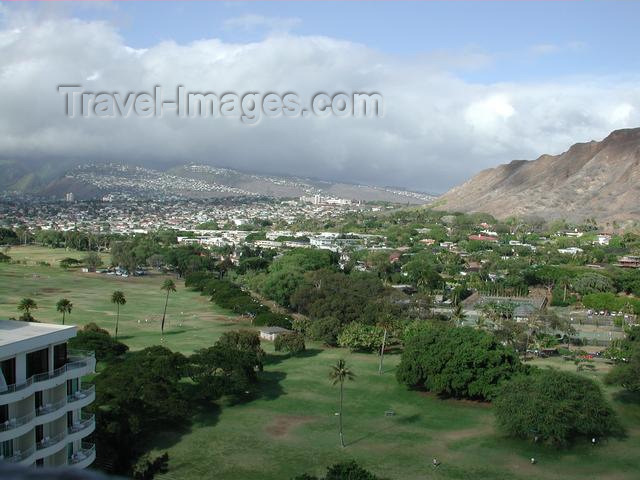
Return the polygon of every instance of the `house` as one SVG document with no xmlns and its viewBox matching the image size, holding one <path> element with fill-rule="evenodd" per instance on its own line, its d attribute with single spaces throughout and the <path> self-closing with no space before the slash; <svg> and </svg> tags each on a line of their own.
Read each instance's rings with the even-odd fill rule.
<svg viewBox="0 0 640 480">
<path fill-rule="evenodd" d="M 82 410 L 95 400 L 95 386 L 83 385 L 82 377 L 95 372 L 95 356 L 88 352 L 73 354 L 68 349 L 67 341 L 76 335 L 76 327 L 5 320 L 0 321 L 0 462 L 16 463 L 24 466 L 55 467 L 69 465 L 80 468 L 88 467 L 96 458 L 95 444 L 86 442 L 86 438 L 95 430 L 95 417 Z"/>
<path fill-rule="evenodd" d="M 479 234 L 477 235 L 469 235 L 468 238 L 471 241 L 476 241 L 499 243 L 499 238 L 495 236 Z"/>
<path fill-rule="evenodd" d="M 529 320 L 532 316 L 532 315 L 538 311 L 537 307 L 530 303 L 521 303 L 514 308 L 513 317 L 516 322 L 525 322 Z"/>
<path fill-rule="evenodd" d="M 583 253 L 583 249 L 576 247 L 569 247 L 567 248 L 562 248 L 558 249 L 558 252 L 562 254 L 566 254 L 575 255 L 579 253 Z"/>
<path fill-rule="evenodd" d="M 260 338 L 266 340 L 270 341 L 274 341 L 277 337 L 283 334 L 292 333 L 292 331 L 278 326 L 271 327 L 264 327 L 260 329 Z"/>
<path fill-rule="evenodd" d="M 640 256 L 624 256 L 620 258 L 619 257 L 618 263 L 617 265 L 624 268 L 640 268 Z"/>
</svg>

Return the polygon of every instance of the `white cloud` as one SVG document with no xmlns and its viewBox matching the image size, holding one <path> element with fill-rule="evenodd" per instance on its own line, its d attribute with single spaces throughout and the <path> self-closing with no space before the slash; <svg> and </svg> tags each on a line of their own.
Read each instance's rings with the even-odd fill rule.
<svg viewBox="0 0 640 480">
<path fill-rule="evenodd" d="M 10 158 L 73 159 L 79 161 L 112 160 L 161 164 L 171 162 L 201 162 L 253 170 L 412 187 L 440 192 L 483 168 L 516 158 L 532 158 L 542 153 L 558 153 L 575 142 L 604 137 L 611 129 L 639 125 L 640 83 L 637 78 L 574 78 L 544 83 L 479 84 L 461 80 L 436 60 L 388 56 L 366 46 L 333 38 L 276 33 L 254 43 L 228 43 L 213 38 L 187 44 L 164 42 L 143 50 L 128 47 L 111 24 L 59 18 L 34 20 L 21 16 L 19 20 L 7 20 L 0 30 L 0 153 Z M 59 84 L 83 84 L 88 90 L 113 92 L 148 91 L 161 84 L 168 98 L 179 84 L 192 91 L 237 92 L 295 92 L 305 99 L 317 92 L 378 91 L 385 97 L 384 118 L 372 119 L 324 117 L 263 119 L 258 125 L 248 126 L 235 119 L 182 119 L 167 114 L 162 118 L 67 118 L 64 114 L 64 98 L 56 91 Z M 451 54 L 450 65 L 457 65 L 456 54 Z"/>
</svg>

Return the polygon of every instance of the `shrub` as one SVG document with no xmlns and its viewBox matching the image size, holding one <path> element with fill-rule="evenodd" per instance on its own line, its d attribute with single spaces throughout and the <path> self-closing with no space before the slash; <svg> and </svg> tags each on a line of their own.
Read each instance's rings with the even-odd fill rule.
<svg viewBox="0 0 640 480">
<path fill-rule="evenodd" d="M 595 382 L 578 374 L 553 370 L 541 370 L 527 376 L 520 375 L 503 385 L 495 401 L 495 412 L 499 428 L 509 435 L 516 437 L 534 439 L 554 445 L 566 445 L 579 438 L 618 436 L 622 433 L 622 429 L 614 412 L 607 402 L 601 390 Z"/>
<path fill-rule="evenodd" d="M 335 464 L 327 468 L 327 473 L 322 479 L 308 474 L 303 474 L 294 478 L 293 480 L 382 480 L 381 478 L 364 469 L 353 460 Z"/>
<path fill-rule="evenodd" d="M 277 336 L 275 340 L 274 345 L 275 351 L 284 351 L 293 354 L 299 353 L 305 351 L 306 347 L 303 335 L 297 332 L 291 332 L 293 333 L 282 334 Z"/>
<path fill-rule="evenodd" d="M 160 474 L 168 472 L 168 464 L 169 456 L 167 452 L 166 452 L 154 458 L 148 453 L 141 456 L 133 467 L 132 474 L 133 479 L 138 480 L 153 480 L 156 474 L 160 473 Z"/>
<path fill-rule="evenodd" d="M 253 326 L 276 326 L 288 329 L 292 329 L 292 321 L 290 317 L 286 315 L 281 314 L 272 312 L 262 312 L 255 316 L 253 320 Z"/>
<path fill-rule="evenodd" d="M 630 346 L 626 352 L 626 356 L 627 362 L 620 363 L 610 370 L 605 379 L 606 383 L 610 384 L 619 385 L 628 391 L 633 392 L 640 392 L 640 342 L 629 342 Z"/>
<path fill-rule="evenodd" d="M 128 346 L 113 339 L 110 335 L 107 330 L 101 328 L 94 323 L 91 323 L 86 325 L 78 331 L 77 335 L 68 342 L 71 348 L 94 351 L 97 361 L 105 360 L 108 361 L 120 356 L 128 351 Z"/>
<path fill-rule="evenodd" d="M 313 340 L 320 341 L 330 346 L 337 346 L 337 339 L 341 329 L 341 323 L 336 317 L 325 317 L 312 321 L 310 329 L 310 335 Z"/>
<path fill-rule="evenodd" d="M 412 387 L 421 387 L 440 395 L 483 400 L 491 400 L 496 393 L 499 383 L 508 379 L 523 368 L 514 350 L 504 346 L 488 333 L 468 327 L 456 328 L 427 326 L 413 332 L 405 338 L 405 348 L 396 373 L 398 381 Z"/>
<path fill-rule="evenodd" d="M 358 322 L 354 322 L 347 325 L 338 336 L 338 344 L 343 347 L 347 347 L 353 350 L 363 350 L 367 351 L 380 350 L 382 343 L 384 332 L 383 328 L 373 325 L 365 325 Z"/>
<path fill-rule="evenodd" d="M 65 269 L 70 268 L 76 266 L 78 266 L 83 262 L 79 260 L 71 257 L 67 257 L 59 261 L 60 265 L 60 267 Z"/>
<path fill-rule="evenodd" d="M 292 329 L 300 333 L 304 336 L 310 335 L 309 334 L 311 326 L 311 322 L 308 318 L 304 317 L 294 317 L 292 320 Z"/>
</svg>

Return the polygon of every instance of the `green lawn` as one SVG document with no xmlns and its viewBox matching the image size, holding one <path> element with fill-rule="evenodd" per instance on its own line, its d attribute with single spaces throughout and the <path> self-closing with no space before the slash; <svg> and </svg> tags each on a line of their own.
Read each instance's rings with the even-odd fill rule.
<svg viewBox="0 0 640 480">
<path fill-rule="evenodd" d="M 387 355 L 385 373 L 377 375 L 377 356 L 353 353 L 340 349 L 327 349 L 311 344 L 306 355 L 295 358 L 273 353 L 271 344 L 263 346 L 271 355 L 262 377 L 261 398 L 245 404 L 229 405 L 199 416 L 190 428 L 180 433 L 168 433 L 154 439 L 153 448 L 170 454 L 170 472 L 163 478 L 181 480 L 213 478 L 222 479 L 286 480 L 302 472 L 321 473 L 328 464 L 353 457 L 375 473 L 397 480 L 424 479 L 586 479 L 635 480 L 640 478 L 640 400 L 620 397 L 611 389 L 607 390 L 628 431 L 628 438 L 597 446 L 581 445 L 562 451 L 504 438 L 495 432 L 491 407 L 483 404 L 439 399 L 407 390 L 395 381 L 394 368 L 400 358 L 396 355 Z M 163 276 L 126 279 L 64 271 L 56 266 L 49 267 L 0 264 L 0 317 L 17 316 L 15 306 L 21 297 L 30 296 L 41 306 L 33 315 L 40 320 L 60 323 L 53 304 L 64 295 L 75 304 L 70 322 L 81 324 L 93 321 L 113 331 L 116 312 L 108 298 L 114 289 L 124 290 L 128 301 L 121 313 L 121 339 L 133 349 L 160 343 L 160 320 L 164 297 L 159 289 Z M 246 321 L 227 315 L 198 294 L 186 290 L 178 281 L 178 291 L 170 297 L 169 310 L 171 323 L 165 335 L 165 344 L 170 348 L 188 353 L 197 348 L 211 345 L 222 331 L 247 325 Z M 329 366 L 344 357 L 358 378 L 345 387 L 345 450 L 339 447 L 336 411 L 339 390 L 328 381 Z M 69 252 L 27 248 L 13 248 L 9 254 L 16 259 L 64 258 Z M 544 359 L 539 365 L 575 370 L 575 365 L 558 359 Z M 596 372 L 587 374 L 599 380 L 609 366 L 598 362 Z M 431 465 L 433 456 L 443 463 L 436 470 Z M 390 408 L 396 412 L 395 416 L 384 416 Z M 531 456 L 539 460 L 536 465 L 529 464 Z"/>
</svg>

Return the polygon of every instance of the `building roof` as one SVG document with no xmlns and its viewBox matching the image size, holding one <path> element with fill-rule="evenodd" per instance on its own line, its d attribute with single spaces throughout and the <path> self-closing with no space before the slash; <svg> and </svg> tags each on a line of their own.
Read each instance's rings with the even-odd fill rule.
<svg viewBox="0 0 640 480">
<path fill-rule="evenodd" d="M 276 326 L 271 326 L 273 327 L 268 327 L 260 328 L 260 332 L 269 334 L 270 333 L 282 333 L 291 332 L 291 330 Z"/>
<path fill-rule="evenodd" d="M 76 335 L 76 326 L 66 325 L 58 325 L 43 323 L 29 322 L 25 322 L 13 320 L 0 320 L 0 358 L 9 355 L 13 355 L 17 351 L 29 349 L 32 345 L 35 346 L 46 345 L 50 343 L 62 342 Z"/>
</svg>

